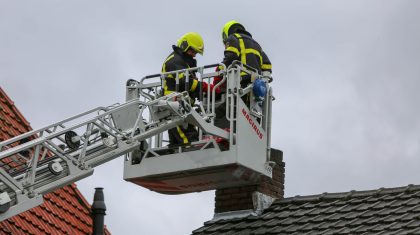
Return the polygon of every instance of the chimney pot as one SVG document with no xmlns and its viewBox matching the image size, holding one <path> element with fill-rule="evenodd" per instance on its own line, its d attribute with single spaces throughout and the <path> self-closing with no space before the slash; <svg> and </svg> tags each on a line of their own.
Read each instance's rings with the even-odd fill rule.
<svg viewBox="0 0 420 235">
<path fill-rule="evenodd" d="M 103 189 L 98 187 L 99 188 L 95 188 L 94 199 L 92 206 L 91 217 L 92 215 L 93 225 L 93 235 L 103 235 L 104 233 L 104 217 L 106 214 L 106 205 L 105 205 Z"/>
</svg>

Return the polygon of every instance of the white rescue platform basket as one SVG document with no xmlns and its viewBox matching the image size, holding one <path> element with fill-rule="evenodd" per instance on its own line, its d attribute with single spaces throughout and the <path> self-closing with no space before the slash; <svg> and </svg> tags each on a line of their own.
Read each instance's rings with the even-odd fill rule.
<svg viewBox="0 0 420 235">
<path fill-rule="evenodd" d="M 239 80 L 241 71 L 250 72 L 246 68 L 236 65 L 223 74 L 228 81 L 227 86 L 227 105 L 227 118 L 230 124 L 229 138 L 223 142 L 228 145 L 227 149 L 221 144 L 216 143 L 215 139 L 202 139 L 189 145 L 176 148 L 160 147 L 144 149 L 140 162 L 133 162 L 133 153 L 127 157 L 124 166 L 124 179 L 133 183 L 163 194 L 179 194 L 204 191 L 231 187 L 256 184 L 262 175 L 272 177 L 272 166 L 269 160 L 269 146 L 271 114 L 271 90 L 267 94 L 261 116 L 253 114 L 241 98 L 248 96 L 251 101 L 251 108 L 253 104 L 252 89 L 241 89 Z M 211 104 L 206 106 L 206 115 L 214 117 L 214 110 L 210 109 Z M 201 79 L 206 78 L 206 74 L 201 74 Z M 148 140 L 149 147 L 153 139 Z M 141 84 L 136 86 L 142 88 Z"/>
</svg>

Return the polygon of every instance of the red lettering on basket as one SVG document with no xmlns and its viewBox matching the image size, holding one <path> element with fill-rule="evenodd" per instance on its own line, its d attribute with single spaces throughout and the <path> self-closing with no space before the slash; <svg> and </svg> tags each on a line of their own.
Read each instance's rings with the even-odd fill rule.
<svg viewBox="0 0 420 235">
<path fill-rule="evenodd" d="M 242 113 L 249 123 L 259 138 L 260 139 L 262 139 L 263 135 L 262 131 L 259 128 L 257 124 L 255 124 L 253 120 L 244 108 L 242 109 Z"/>
</svg>

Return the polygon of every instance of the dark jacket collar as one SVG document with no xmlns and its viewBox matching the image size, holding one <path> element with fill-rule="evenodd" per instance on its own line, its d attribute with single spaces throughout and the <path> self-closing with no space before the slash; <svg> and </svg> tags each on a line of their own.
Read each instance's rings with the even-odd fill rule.
<svg viewBox="0 0 420 235">
<path fill-rule="evenodd" d="M 240 29 L 239 29 L 235 32 L 237 33 L 246 35 L 252 38 L 252 36 L 248 31 Z"/>
<path fill-rule="evenodd" d="M 172 47 L 174 51 L 174 53 L 180 56 L 183 60 L 185 62 L 189 65 L 190 68 L 195 67 L 197 66 L 197 62 L 194 58 L 187 54 L 182 51 L 182 49 L 174 45 Z"/>
</svg>

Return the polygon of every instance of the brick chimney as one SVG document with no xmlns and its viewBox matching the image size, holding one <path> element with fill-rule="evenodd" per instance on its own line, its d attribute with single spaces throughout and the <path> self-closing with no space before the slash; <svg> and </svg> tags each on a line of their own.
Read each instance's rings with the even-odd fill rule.
<svg viewBox="0 0 420 235">
<path fill-rule="evenodd" d="M 238 214 L 248 215 L 252 213 L 260 214 L 264 209 L 268 208 L 275 199 L 280 199 L 284 197 L 285 164 L 283 161 L 283 155 L 282 151 L 275 149 L 271 149 L 271 158 L 270 160 L 276 163 L 273 169 L 272 178 L 262 176 L 257 184 L 248 186 L 220 189 L 216 190 L 215 203 L 215 214 L 214 219 L 217 220 L 227 215 Z"/>
</svg>

